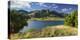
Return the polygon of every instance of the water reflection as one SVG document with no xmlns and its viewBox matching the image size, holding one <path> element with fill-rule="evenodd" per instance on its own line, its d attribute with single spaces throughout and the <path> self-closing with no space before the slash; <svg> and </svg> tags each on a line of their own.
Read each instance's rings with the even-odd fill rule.
<svg viewBox="0 0 80 40">
<path fill-rule="evenodd" d="M 63 25 L 64 23 L 64 21 L 28 21 L 28 26 L 24 26 L 20 31 L 21 32 L 26 32 L 30 29 L 33 28 L 34 29 L 38 29 L 38 30 L 43 28 L 47 26 L 52 26 L 59 25 Z"/>
</svg>

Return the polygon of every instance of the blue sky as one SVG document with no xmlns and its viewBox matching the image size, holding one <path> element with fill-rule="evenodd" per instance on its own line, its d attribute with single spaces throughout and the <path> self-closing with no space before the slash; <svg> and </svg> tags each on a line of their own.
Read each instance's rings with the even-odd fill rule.
<svg viewBox="0 0 80 40">
<path fill-rule="evenodd" d="M 54 10 L 60 12 L 64 12 L 68 13 L 74 10 L 77 10 L 78 8 L 78 6 L 73 4 L 63 4 L 51 3 L 45 3 L 37 2 L 33 2 L 21 1 L 11 1 L 10 9 L 11 8 L 12 9 L 16 8 L 14 9 L 20 9 L 28 11 L 38 10 L 45 9 Z"/>
</svg>

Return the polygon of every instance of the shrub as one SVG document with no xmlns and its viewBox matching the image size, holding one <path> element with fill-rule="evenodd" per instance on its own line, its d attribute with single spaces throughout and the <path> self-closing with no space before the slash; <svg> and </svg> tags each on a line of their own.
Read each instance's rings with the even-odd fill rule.
<svg viewBox="0 0 80 40">
<path fill-rule="evenodd" d="M 78 27 L 78 14 L 77 10 L 75 11 L 74 11 L 70 14 L 68 14 L 65 18 L 65 25 L 68 25 L 74 27 Z"/>
<path fill-rule="evenodd" d="M 15 33 L 19 32 L 20 29 L 23 28 L 24 25 L 27 25 L 27 22 L 26 22 L 29 18 L 29 16 L 27 15 L 21 14 L 16 10 L 10 10 L 10 16 L 9 14 L 10 19 L 8 20 L 10 20 L 10 24 L 9 31 L 11 33 Z"/>
</svg>

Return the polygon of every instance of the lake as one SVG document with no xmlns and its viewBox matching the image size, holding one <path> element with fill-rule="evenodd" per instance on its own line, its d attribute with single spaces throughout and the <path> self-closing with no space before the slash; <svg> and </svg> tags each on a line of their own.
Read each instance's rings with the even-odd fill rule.
<svg viewBox="0 0 80 40">
<path fill-rule="evenodd" d="M 51 26 L 62 25 L 64 24 L 64 21 L 60 21 L 62 20 L 58 21 L 28 21 L 27 24 L 28 22 L 28 26 L 24 26 L 20 31 L 21 32 L 26 32 L 30 29 L 34 29 L 38 30 L 48 26 Z"/>
</svg>

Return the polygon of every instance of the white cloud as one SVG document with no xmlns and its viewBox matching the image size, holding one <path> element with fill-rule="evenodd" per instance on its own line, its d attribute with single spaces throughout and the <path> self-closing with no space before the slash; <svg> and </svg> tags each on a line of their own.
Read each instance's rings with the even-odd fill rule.
<svg viewBox="0 0 80 40">
<path fill-rule="evenodd" d="M 69 10 L 72 10 L 72 8 L 69 8 Z"/>
<path fill-rule="evenodd" d="M 21 8 L 25 7 L 30 8 L 32 6 L 28 3 L 30 2 L 22 1 L 11 1 L 11 6 L 10 4 L 11 8 Z"/>
<path fill-rule="evenodd" d="M 56 6 L 56 4 L 51 4 L 54 6 Z"/>
<path fill-rule="evenodd" d="M 41 7 L 44 3 L 39 3 Z"/>
<path fill-rule="evenodd" d="M 55 8 L 55 9 L 59 7 L 57 6 L 52 7 Z"/>
<path fill-rule="evenodd" d="M 66 12 L 72 10 L 72 8 L 64 8 L 63 7 L 62 12 Z"/>
<path fill-rule="evenodd" d="M 43 7 L 45 7 L 49 8 L 51 6 L 43 5 Z"/>
<path fill-rule="evenodd" d="M 59 7 L 56 5 L 56 4 L 52 4 L 52 8 L 54 8 L 55 9 Z"/>
<path fill-rule="evenodd" d="M 64 12 L 68 10 L 67 8 L 63 8 L 62 11 Z"/>
<path fill-rule="evenodd" d="M 62 12 L 65 12 L 69 10 L 68 8 L 64 8 L 63 7 Z"/>
<path fill-rule="evenodd" d="M 43 3 L 39 3 L 40 6 L 45 7 L 49 7 Z"/>
<path fill-rule="evenodd" d="M 41 7 L 42 6 L 46 8 L 54 8 L 55 9 L 59 7 L 55 4 L 51 4 L 53 5 L 47 6 L 47 5 L 43 3 L 39 3 Z"/>
</svg>

